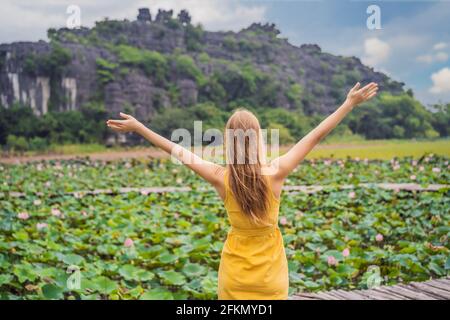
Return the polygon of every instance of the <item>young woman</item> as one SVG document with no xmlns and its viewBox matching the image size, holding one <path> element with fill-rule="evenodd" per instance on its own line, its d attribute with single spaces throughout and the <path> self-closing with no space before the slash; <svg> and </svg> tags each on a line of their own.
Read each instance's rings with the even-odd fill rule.
<svg viewBox="0 0 450 320">
<path fill-rule="evenodd" d="M 357 105 L 372 98 L 376 95 L 378 88 L 377 83 L 371 83 L 362 88 L 358 82 L 348 93 L 346 101 L 331 115 L 290 149 L 286 154 L 266 163 L 260 125 L 256 117 L 250 111 L 242 110 L 235 111 L 227 122 L 225 142 L 226 156 L 226 167 L 205 160 L 188 150 L 150 130 L 130 115 L 119 113 L 124 120 L 108 120 L 107 125 L 118 132 L 136 132 L 158 147 L 173 155 L 208 182 L 214 186 L 224 203 L 231 226 L 223 249 L 219 268 L 218 295 L 219 299 L 288 299 L 288 267 L 281 233 L 278 227 L 278 214 L 281 190 L 286 177 L 292 172 L 312 149 Z M 232 132 L 255 132 L 255 135 L 240 136 Z"/>
</svg>

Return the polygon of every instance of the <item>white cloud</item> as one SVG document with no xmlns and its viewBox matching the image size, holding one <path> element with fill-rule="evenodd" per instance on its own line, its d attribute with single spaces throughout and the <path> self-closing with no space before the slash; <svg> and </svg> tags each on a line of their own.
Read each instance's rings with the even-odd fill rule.
<svg viewBox="0 0 450 320">
<path fill-rule="evenodd" d="M 429 91 L 434 94 L 438 94 L 448 92 L 450 92 L 450 68 L 446 67 L 433 74 L 432 73 L 431 78 L 433 85 Z"/>
<path fill-rule="evenodd" d="M 434 50 L 442 50 L 446 48 L 447 47 L 447 43 L 443 42 L 438 42 L 440 43 L 436 43 L 433 47 Z"/>
<path fill-rule="evenodd" d="M 433 60 L 433 55 L 427 54 L 426 55 L 422 55 L 417 57 L 416 60 L 420 62 L 428 63 L 432 63 L 434 59 Z"/>
<path fill-rule="evenodd" d="M 376 66 L 385 61 L 389 56 L 391 48 L 389 44 L 386 42 L 374 37 L 375 38 L 369 38 L 364 41 L 364 51 L 365 55 L 362 60 L 365 63 L 372 66 Z"/>
<path fill-rule="evenodd" d="M 421 55 L 416 58 L 417 61 L 426 63 L 430 64 L 434 62 L 444 62 L 448 60 L 448 54 L 444 52 L 438 52 L 434 54 L 429 54 Z"/>
<path fill-rule="evenodd" d="M 448 54 L 444 52 L 438 52 L 435 56 L 436 60 L 440 62 L 444 62 L 448 60 Z"/>
</svg>

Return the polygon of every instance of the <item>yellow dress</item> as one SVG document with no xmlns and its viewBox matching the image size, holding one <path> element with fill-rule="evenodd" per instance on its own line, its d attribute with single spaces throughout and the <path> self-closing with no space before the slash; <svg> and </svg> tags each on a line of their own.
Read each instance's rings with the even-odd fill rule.
<svg viewBox="0 0 450 320">
<path fill-rule="evenodd" d="M 218 277 L 218 298 L 222 300 L 264 300 L 287 299 L 289 283 L 287 262 L 282 235 L 278 227 L 279 201 L 270 189 L 269 209 L 270 227 L 256 227 L 242 212 L 229 187 L 227 174 L 225 174 L 225 184 L 226 194 L 224 203 L 231 226 L 222 251 Z"/>
</svg>

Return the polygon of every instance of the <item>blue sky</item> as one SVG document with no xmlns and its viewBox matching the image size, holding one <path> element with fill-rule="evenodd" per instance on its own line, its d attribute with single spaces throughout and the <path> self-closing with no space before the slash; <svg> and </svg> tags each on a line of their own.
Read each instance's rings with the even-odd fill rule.
<svg viewBox="0 0 450 320">
<path fill-rule="evenodd" d="M 315 43 L 321 46 L 324 51 L 340 55 L 354 55 L 377 70 L 385 72 L 395 79 L 404 82 L 406 88 L 412 88 L 418 99 L 427 104 L 438 102 L 450 102 L 450 1 L 414 0 L 386 0 L 382 1 L 348 0 L 164 0 L 95 0 L 42 0 L 38 1 L 20 0 L 3 0 L 0 27 L 0 42 L 46 39 L 46 28 L 65 26 L 68 15 L 65 11 L 70 4 L 80 6 L 82 25 L 92 26 L 93 22 L 107 16 L 113 19 L 134 19 L 138 7 L 149 7 L 154 14 L 158 8 L 173 8 L 176 13 L 184 7 L 189 10 L 195 22 L 202 23 L 208 30 L 238 30 L 254 21 L 274 22 L 289 41 L 294 44 Z M 366 25 L 367 16 L 366 8 L 373 4 L 379 5 L 381 16 L 381 30 L 369 30 Z"/>
</svg>

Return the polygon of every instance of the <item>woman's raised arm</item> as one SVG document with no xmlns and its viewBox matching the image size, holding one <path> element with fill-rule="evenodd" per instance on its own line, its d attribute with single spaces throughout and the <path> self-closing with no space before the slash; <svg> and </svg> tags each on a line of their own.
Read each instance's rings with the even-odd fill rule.
<svg viewBox="0 0 450 320">
<path fill-rule="evenodd" d="M 189 150 L 165 138 L 148 128 L 133 117 L 124 113 L 120 113 L 120 116 L 125 120 L 108 120 L 107 125 L 114 130 L 120 132 L 135 132 L 139 134 L 147 140 L 156 146 L 175 157 L 207 181 L 217 188 L 222 185 L 223 177 L 220 173 L 223 169 L 223 167 L 214 163 L 205 160 Z"/>
<path fill-rule="evenodd" d="M 275 170 L 274 178 L 278 180 L 284 180 L 300 163 L 313 148 L 326 136 L 334 129 L 355 106 L 370 99 L 376 95 L 379 86 L 373 82 L 360 89 L 360 83 L 358 82 L 349 92 L 345 101 L 336 111 L 324 120 L 314 129 L 310 132 L 295 145 L 285 154 L 273 160 L 270 166 Z"/>
</svg>

